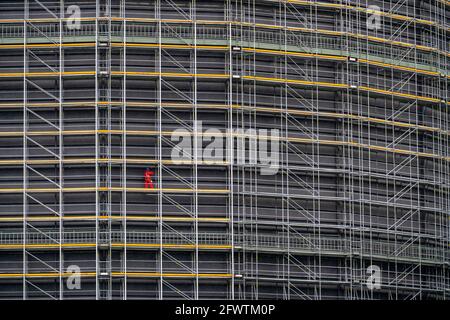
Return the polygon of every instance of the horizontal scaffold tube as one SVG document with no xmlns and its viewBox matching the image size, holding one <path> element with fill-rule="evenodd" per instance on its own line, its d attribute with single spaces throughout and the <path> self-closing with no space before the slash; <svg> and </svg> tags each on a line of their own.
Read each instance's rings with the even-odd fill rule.
<svg viewBox="0 0 450 320">
<path fill-rule="evenodd" d="M 445 182 L 442 180 L 438 181 L 430 179 L 430 177 L 412 178 L 404 175 L 392 174 L 383 174 L 372 172 L 370 174 L 370 178 L 383 179 L 387 182 L 394 182 L 402 184 L 419 183 L 424 186 L 428 186 L 437 191 L 438 190 L 443 194 L 447 194 L 450 188 L 450 184 Z M 361 168 L 359 168 L 350 172 L 342 169 L 317 168 L 313 169 L 309 166 L 289 166 L 281 165 L 279 168 L 280 172 L 295 172 L 299 171 L 312 173 L 313 172 L 341 175 L 339 174 L 348 174 L 357 178 L 369 180 L 369 174 Z M 24 162 L 29 165 L 37 165 L 32 162 L 31 164 L 22 160 L 17 160 L 16 165 L 18 164 L 22 167 Z M 93 164 L 97 163 L 94 158 L 91 162 L 78 163 L 81 165 L 88 163 Z M 173 162 L 174 165 L 179 165 L 186 166 L 186 164 Z M 187 166 L 192 166 L 196 162 L 190 162 Z M 48 163 L 53 164 L 57 164 L 49 159 Z M 126 164 L 123 162 L 116 162 L 112 161 L 110 163 L 116 163 Z M 240 164 L 235 164 L 236 169 L 240 167 Z M 39 161 L 40 165 L 45 161 Z M 143 162 L 142 164 L 148 165 L 148 163 Z M 109 162 L 101 162 L 105 164 Z M 151 163 L 155 164 L 158 162 L 153 162 Z M 4 165 L 4 163 L 0 163 L 0 165 Z M 70 162 L 73 164 L 77 162 Z M 3 221 L 1 217 L 0 221 Z M 243 164 L 244 168 L 245 164 Z"/>
<path fill-rule="evenodd" d="M 61 163 L 64 164 L 94 164 L 98 163 L 117 164 L 156 164 L 160 163 L 164 165 L 175 165 L 180 163 L 178 161 L 168 160 L 162 160 L 146 158 L 129 158 L 125 159 L 121 158 L 66 158 L 61 160 L 57 159 L 24 160 L 17 159 L 13 160 L 0 160 L 0 165 L 21 165 L 25 164 L 30 165 L 56 165 Z M 196 165 L 215 166 L 226 166 L 230 163 L 226 161 L 213 161 L 203 160 L 191 161 L 187 160 L 183 161 L 183 165 L 191 165 L 198 164 Z"/>
<path fill-rule="evenodd" d="M 209 249 L 218 250 L 228 250 L 232 248 L 232 245 L 220 244 L 219 245 L 213 244 L 181 244 L 142 243 L 111 243 L 111 248 L 135 248 L 150 249 L 154 248 L 177 249 L 185 249 L 187 250 L 198 249 L 211 250 Z M 96 248 L 98 244 L 94 243 L 38 243 L 36 244 L 0 244 L 0 250 L 27 249 L 40 249 L 71 248 Z"/>
<path fill-rule="evenodd" d="M 111 243 L 111 249 L 118 249 L 155 250 L 161 249 L 180 250 L 203 250 L 208 251 L 213 250 L 218 251 L 243 250 L 250 251 L 257 250 L 271 252 L 284 252 L 288 247 L 268 247 L 263 244 L 250 244 L 234 246 L 230 244 L 189 244 L 133 243 Z M 51 250 L 64 249 L 68 250 L 73 249 L 77 250 L 84 249 L 93 249 L 97 248 L 99 244 L 94 242 L 90 243 L 56 243 L 20 244 L 0 244 L 0 250 L 39 250 L 46 249 Z M 368 252 L 361 252 L 357 257 L 366 257 L 370 259 L 383 260 L 389 261 L 393 260 L 414 263 L 422 258 L 424 264 L 428 264 L 443 265 L 445 256 L 439 256 L 436 251 L 433 256 L 427 257 L 422 257 L 416 254 L 410 255 L 401 255 L 397 256 L 394 252 L 382 252 L 375 254 Z M 349 248 L 321 248 L 317 247 L 313 248 L 291 248 L 291 252 L 308 254 L 321 252 L 322 255 L 331 256 L 346 256 L 353 255 Z M 433 251 L 434 247 L 429 247 L 428 249 Z"/>
<path fill-rule="evenodd" d="M 233 105 L 198 103 L 196 109 L 221 109 L 226 110 L 230 108 L 237 110 L 250 111 L 254 111 L 272 114 L 285 114 L 301 116 L 317 116 L 323 118 L 333 118 L 346 119 L 370 123 L 381 124 L 394 127 L 400 127 L 413 129 L 421 131 L 436 132 L 445 135 L 450 135 L 450 131 L 434 127 L 399 121 L 388 120 L 381 118 L 342 113 L 301 110 L 292 108 L 283 108 L 251 106 L 246 106 L 234 104 Z M 53 103 L 28 103 L 26 108 L 58 108 L 61 106 L 64 108 L 74 107 L 73 108 L 91 107 L 100 106 L 98 107 L 121 106 L 140 108 L 157 108 L 160 104 L 151 102 L 138 102 L 128 101 L 125 103 L 121 101 L 101 102 L 95 103 L 95 101 L 86 101 L 84 102 L 73 102 Z M 179 103 L 160 103 L 161 107 L 169 109 L 194 109 L 193 104 Z M 24 103 L 0 103 L 0 108 L 23 108 Z"/>
<path fill-rule="evenodd" d="M 74 187 L 60 188 L 54 187 L 56 188 L 12 188 L 0 189 L 0 194 L 23 193 L 56 193 L 60 192 L 69 193 L 79 193 L 102 192 L 121 192 L 152 193 L 157 193 L 160 191 L 167 194 L 182 194 L 186 193 L 211 194 L 228 194 L 230 190 L 224 189 L 204 189 L 182 188 L 156 188 L 152 189 L 146 188 L 135 188 L 113 187 Z"/>
<path fill-rule="evenodd" d="M 355 90 L 359 90 L 364 92 L 390 96 L 410 100 L 415 100 L 438 104 L 443 103 L 450 107 L 450 101 L 444 101 L 436 98 L 386 90 L 364 86 L 351 85 L 343 83 L 337 83 L 291 79 L 254 76 L 243 75 L 242 79 L 250 81 L 254 81 L 274 83 L 290 85 L 294 85 L 332 89 Z M 216 79 L 229 79 L 232 77 L 228 74 L 203 74 L 181 73 L 137 72 L 128 72 L 114 71 L 110 73 L 113 76 L 125 76 L 148 77 L 152 77 L 156 78 L 160 77 L 169 78 L 185 78 Z M 0 73 L 0 78 L 46 77 L 75 76 L 86 75 L 95 76 L 98 74 L 94 71 L 89 71 L 81 72 L 56 72 Z"/>
<path fill-rule="evenodd" d="M 230 278 L 234 275 L 227 273 L 169 273 L 147 272 L 144 271 L 140 272 L 111 272 L 111 276 L 116 277 L 131 277 L 154 278 L 164 277 L 167 278 L 197 278 L 195 277 L 204 278 Z M 22 277 L 31 278 L 49 278 L 70 277 L 74 275 L 74 273 L 67 273 L 49 272 L 47 273 L 0 273 L 0 278 L 24 278 Z M 98 273 L 94 272 L 80 272 L 79 276 L 84 278 L 89 277 L 96 277 Z"/>
<path fill-rule="evenodd" d="M 245 52 L 272 55 L 288 56 L 323 60 L 342 61 L 347 61 L 350 56 L 346 55 L 340 55 L 309 53 L 298 51 L 277 50 L 269 49 L 263 49 L 247 47 L 243 47 L 241 51 Z M 112 42 L 111 47 L 144 48 L 152 48 L 156 49 L 160 48 L 164 49 L 181 50 L 192 49 L 214 51 L 226 51 L 230 50 L 230 46 L 204 45 L 189 45 L 146 43 L 116 43 Z M 440 77 L 442 74 L 436 71 L 431 71 L 418 67 L 414 68 L 372 60 L 368 58 L 360 58 L 356 63 L 366 64 L 366 65 L 402 71 L 422 74 L 434 77 Z M 4 49 L 22 49 L 25 47 L 29 49 L 41 49 L 57 47 L 74 48 L 86 47 L 87 48 L 96 46 L 96 42 L 88 42 L 86 43 L 65 43 L 59 44 L 51 43 L 29 44 L 25 45 L 21 44 L 14 44 L 0 45 L 0 50 Z M 444 75 L 449 79 L 450 75 Z"/>
<path fill-rule="evenodd" d="M 328 140 L 307 138 L 285 137 L 275 137 L 257 135 L 257 139 L 262 140 L 272 140 L 283 141 L 292 143 L 313 144 L 336 146 L 345 146 L 357 148 L 361 148 L 373 151 L 385 152 L 397 154 L 410 155 L 426 158 L 432 158 L 446 161 L 450 161 L 450 157 L 431 153 L 421 152 L 382 146 L 378 146 L 351 141 Z M 150 136 L 170 136 L 175 132 L 167 131 L 161 131 L 111 130 L 72 130 L 70 131 L 38 131 L 23 133 L 25 132 L 1 132 L 0 137 L 49 136 L 57 136 L 61 135 L 68 136 L 81 136 L 101 134 L 108 135 Z M 248 134 L 229 133 L 221 135 L 224 138 L 240 138 L 244 139 L 254 137 Z M 180 136 L 192 136 L 194 133 L 186 131 L 177 133 Z M 197 133 L 197 136 L 209 137 L 213 137 L 214 133 Z"/>
<path fill-rule="evenodd" d="M 4 212 L 0 218 L 0 222 L 21 222 L 25 221 L 30 222 L 43 222 L 66 221 L 90 221 L 101 220 L 124 221 L 152 222 L 156 221 L 171 222 L 193 222 L 218 223 L 228 223 L 231 219 L 223 217 L 198 217 L 166 216 L 159 217 L 157 216 L 138 216 L 134 215 L 112 216 L 102 215 L 98 216 L 92 215 L 74 215 L 54 216 L 36 215 L 24 217 L 22 216 L 5 216 Z"/>
<path fill-rule="evenodd" d="M 355 39 L 360 39 L 393 46 L 409 48 L 427 52 L 434 52 L 441 55 L 450 57 L 450 52 L 443 51 L 437 48 L 433 47 L 392 40 L 384 38 L 349 32 L 341 31 L 335 31 L 324 29 L 316 29 L 300 27 L 287 27 L 283 26 L 259 23 L 255 23 L 236 21 L 212 20 L 197 20 L 194 22 L 198 25 L 228 25 L 240 27 L 256 28 L 272 30 L 284 30 L 292 32 L 298 32 L 343 37 L 349 37 Z M 126 18 L 116 17 L 104 18 L 85 18 L 81 21 L 91 21 L 102 20 L 121 21 L 147 23 L 156 23 L 160 22 L 166 24 L 190 24 L 195 21 L 188 19 L 163 19 L 141 18 Z M 32 23 L 58 22 L 65 19 L 31 19 L 27 20 L 19 19 L 14 19 L 10 20 L 0 20 L 0 23 L 19 23 L 23 24 L 26 21 Z"/>
</svg>

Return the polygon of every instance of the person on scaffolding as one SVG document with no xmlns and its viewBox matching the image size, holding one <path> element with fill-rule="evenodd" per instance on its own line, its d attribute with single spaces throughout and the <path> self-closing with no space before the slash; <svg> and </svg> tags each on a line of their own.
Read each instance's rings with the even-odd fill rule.
<svg viewBox="0 0 450 320">
<path fill-rule="evenodd" d="M 154 184 L 152 180 L 152 176 L 156 173 L 149 168 L 146 168 L 145 172 L 144 173 L 144 188 L 147 189 L 154 189 Z"/>
</svg>

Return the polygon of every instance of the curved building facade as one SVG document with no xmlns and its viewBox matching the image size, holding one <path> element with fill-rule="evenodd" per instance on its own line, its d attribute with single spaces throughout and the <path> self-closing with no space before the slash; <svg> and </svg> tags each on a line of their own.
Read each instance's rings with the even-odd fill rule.
<svg viewBox="0 0 450 320">
<path fill-rule="evenodd" d="M 0 299 L 448 299 L 450 294 L 449 260 L 450 164 L 449 66 L 450 2 L 445 0 L 366 1 L 234 0 L 95 0 L 9 0 L 0 2 Z"/>
</svg>

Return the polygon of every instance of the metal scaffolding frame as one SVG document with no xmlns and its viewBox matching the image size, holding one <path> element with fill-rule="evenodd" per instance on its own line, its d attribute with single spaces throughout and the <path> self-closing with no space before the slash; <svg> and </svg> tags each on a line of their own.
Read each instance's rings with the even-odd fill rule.
<svg viewBox="0 0 450 320">
<path fill-rule="evenodd" d="M 152 0 L 145 3 L 121 0 L 74 1 L 70 0 L 9 0 L 0 6 L 0 84 L 0 170 L 4 178 L 0 178 L 0 285 L 0 298 L 15 299 L 226 299 L 430 299 L 449 299 L 450 180 L 449 45 L 448 1 L 382 1 L 378 12 L 368 1 L 239 0 L 205 1 Z M 239 145 L 256 149 L 256 130 L 277 128 L 281 136 L 262 139 L 281 142 L 279 170 L 274 176 L 260 175 L 261 165 L 239 163 Z M 219 160 L 204 159 L 202 151 L 210 128 L 224 131 L 226 156 Z M 172 139 L 174 129 L 185 129 L 193 151 L 182 165 L 169 157 L 177 145 Z M 370 290 L 366 285 L 368 266 L 377 265 L 382 269 L 382 290 Z M 79 5 L 82 11 L 81 28 L 68 29 L 66 9 L 71 5 Z M 66 285 L 72 265 L 80 266 L 81 290 L 69 290 Z M 155 168 L 155 189 L 144 189 L 141 176 L 146 167 Z M 372 13 L 381 17 L 384 28 L 367 28 L 367 21 Z"/>
</svg>

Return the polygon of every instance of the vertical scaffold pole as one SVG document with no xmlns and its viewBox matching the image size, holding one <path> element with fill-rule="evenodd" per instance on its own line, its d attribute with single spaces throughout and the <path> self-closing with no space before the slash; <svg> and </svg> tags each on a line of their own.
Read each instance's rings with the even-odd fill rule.
<svg viewBox="0 0 450 320">
<path fill-rule="evenodd" d="M 159 273 L 160 271 L 159 280 L 159 299 L 163 300 L 163 288 L 164 284 L 163 271 L 163 222 L 162 201 L 163 197 L 162 190 L 163 186 L 162 171 L 162 99 L 162 37 L 161 4 L 161 0 L 156 0 L 155 5 L 156 5 L 155 12 L 158 26 L 157 30 L 158 36 L 157 65 L 157 71 L 158 75 L 157 82 L 157 88 L 158 120 L 157 118 L 158 126 L 158 142 L 157 140 L 158 148 L 158 182 L 157 186 L 158 190 L 158 215 L 159 237 Z"/>
<path fill-rule="evenodd" d="M 60 0 L 60 5 L 59 9 L 60 13 L 59 20 L 59 92 L 59 103 L 58 107 L 59 113 L 59 152 L 59 299 L 63 300 L 64 295 L 63 294 L 64 288 L 63 284 L 64 262 L 64 257 L 62 247 L 64 240 L 64 232 L 63 219 L 64 215 L 63 210 L 64 210 L 63 201 L 64 175 L 63 162 L 64 158 L 63 143 L 64 117 L 63 102 L 64 96 L 63 92 L 64 88 L 63 81 L 64 64 L 63 53 L 63 30 L 64 26 L 63 22 L 64 16 L 64 0 Z"/>
<path fill-rule="evenodd" d="M 100 300 L 99 273 L 99 240 L 100 242 L 99 233 L 99 203 L 100 199 L 99 194 L 100 181 L 99 158 L 99 88 L 99 40 L 99 31 L 100 5 L 99 0 L 96 0 L 95 17 L 95 294 L 96 300 Z"/>
<path fill-rule="evenodd" d="M 27 74 L 28 70 L 27 47 L 27 21 L 29 18 L 29 4 L 28 0 L 24 0 L 24 10 L 23 33 L 23 129 L 23 178 L 23 192 L 22 196 L 23 206 L 23 216 L 22 235 L 23 247 L 22 251 L 23 267 L 22 265 L 23 273 L 23 290 L 22 295 L 24 301 L 27 297 L 27 281 L 26 277 L 27 269 L 27 251 L 26 247 L 27 243 L 27 210 L 28 212 L 27 201 L 28 175 L 27 174 L 27 156 L 28 152 L 27 147 L 27 132 L 28 128 L 27 124 L 28 120 L 27 115 L 28 102 L 27 95 Z"/>
<path fill-rule="evenodd" d="M 127 243 L 128 245 L 127 226 L 127 171 L 127 100 L 127 28 L 126 5 L 126 0 L 121 0 L 121 15 L 123 23 L 123 30 L 122 69 L 124 76 L 123 75 L 122 96 L 122 126 L 123 130 L 122 143 L 122 164 L 123 196 L 122 201 L 123 219 L 123 235 L 124 241 L 123 264 L 124 271 L 123 288 L 123 299 L 127 300 L 127 283 L 128 275 L 127 277 L 128 265 L 127 256 L 128 250 Z"/>
<path fill-rule="evenodd" d="M 195 272 L 194 295 L 194 299 L 198 301 L 199 295 L 199 265 L 198 261 L 199 255 L 199 246 L 198 223 L 198 172 L 199 150 L 202 146 L 199 140 L 202 134 L 198 132 L 199 128 L 198 123 L 198 115 L 197 96 L 198 92 L 197 61 L 197 27 L 196 4 L 196 0 L 192 0 L 191 5 L 191 15 L 194 39 L 193 40 L 193 51 L 194 55 L 193 60 L 194 64 L 192 69 L 194 75 L 193 80 L 193 109 L 194 129 L 193 127 L 194 135 L 194 162 L 193 169 L 194 179 L 194 229 L 195 237 L 194 268 Z"/>
<path fill-rule="evenodd" d="M 233 56 L 233 47 L 234 43 L 233 39 L 232 18 L 232 0 L 226 0 L 226 11 L 224 16 L 227 22 L 228 40 L 229 79 L 228 88 L 228 125 L 226 155 L 226 162 L 228 162 L 228 185 L 229 193 L 228 216 L 230 220 L 229 224 L 230 240 L 231 244 L 230 263 L 231 285 L 230 283 L 231 299 L 235 300 L 235 249 L 234 226 L 234 218 L 233 209 L 234 203 L 233 199 L 234 173 L 234 139 L 232 138 L 233 128 L 233 65 L 234 61 Z M 237 42 L 236 45 L 240 45 Z"/>
</svg>

